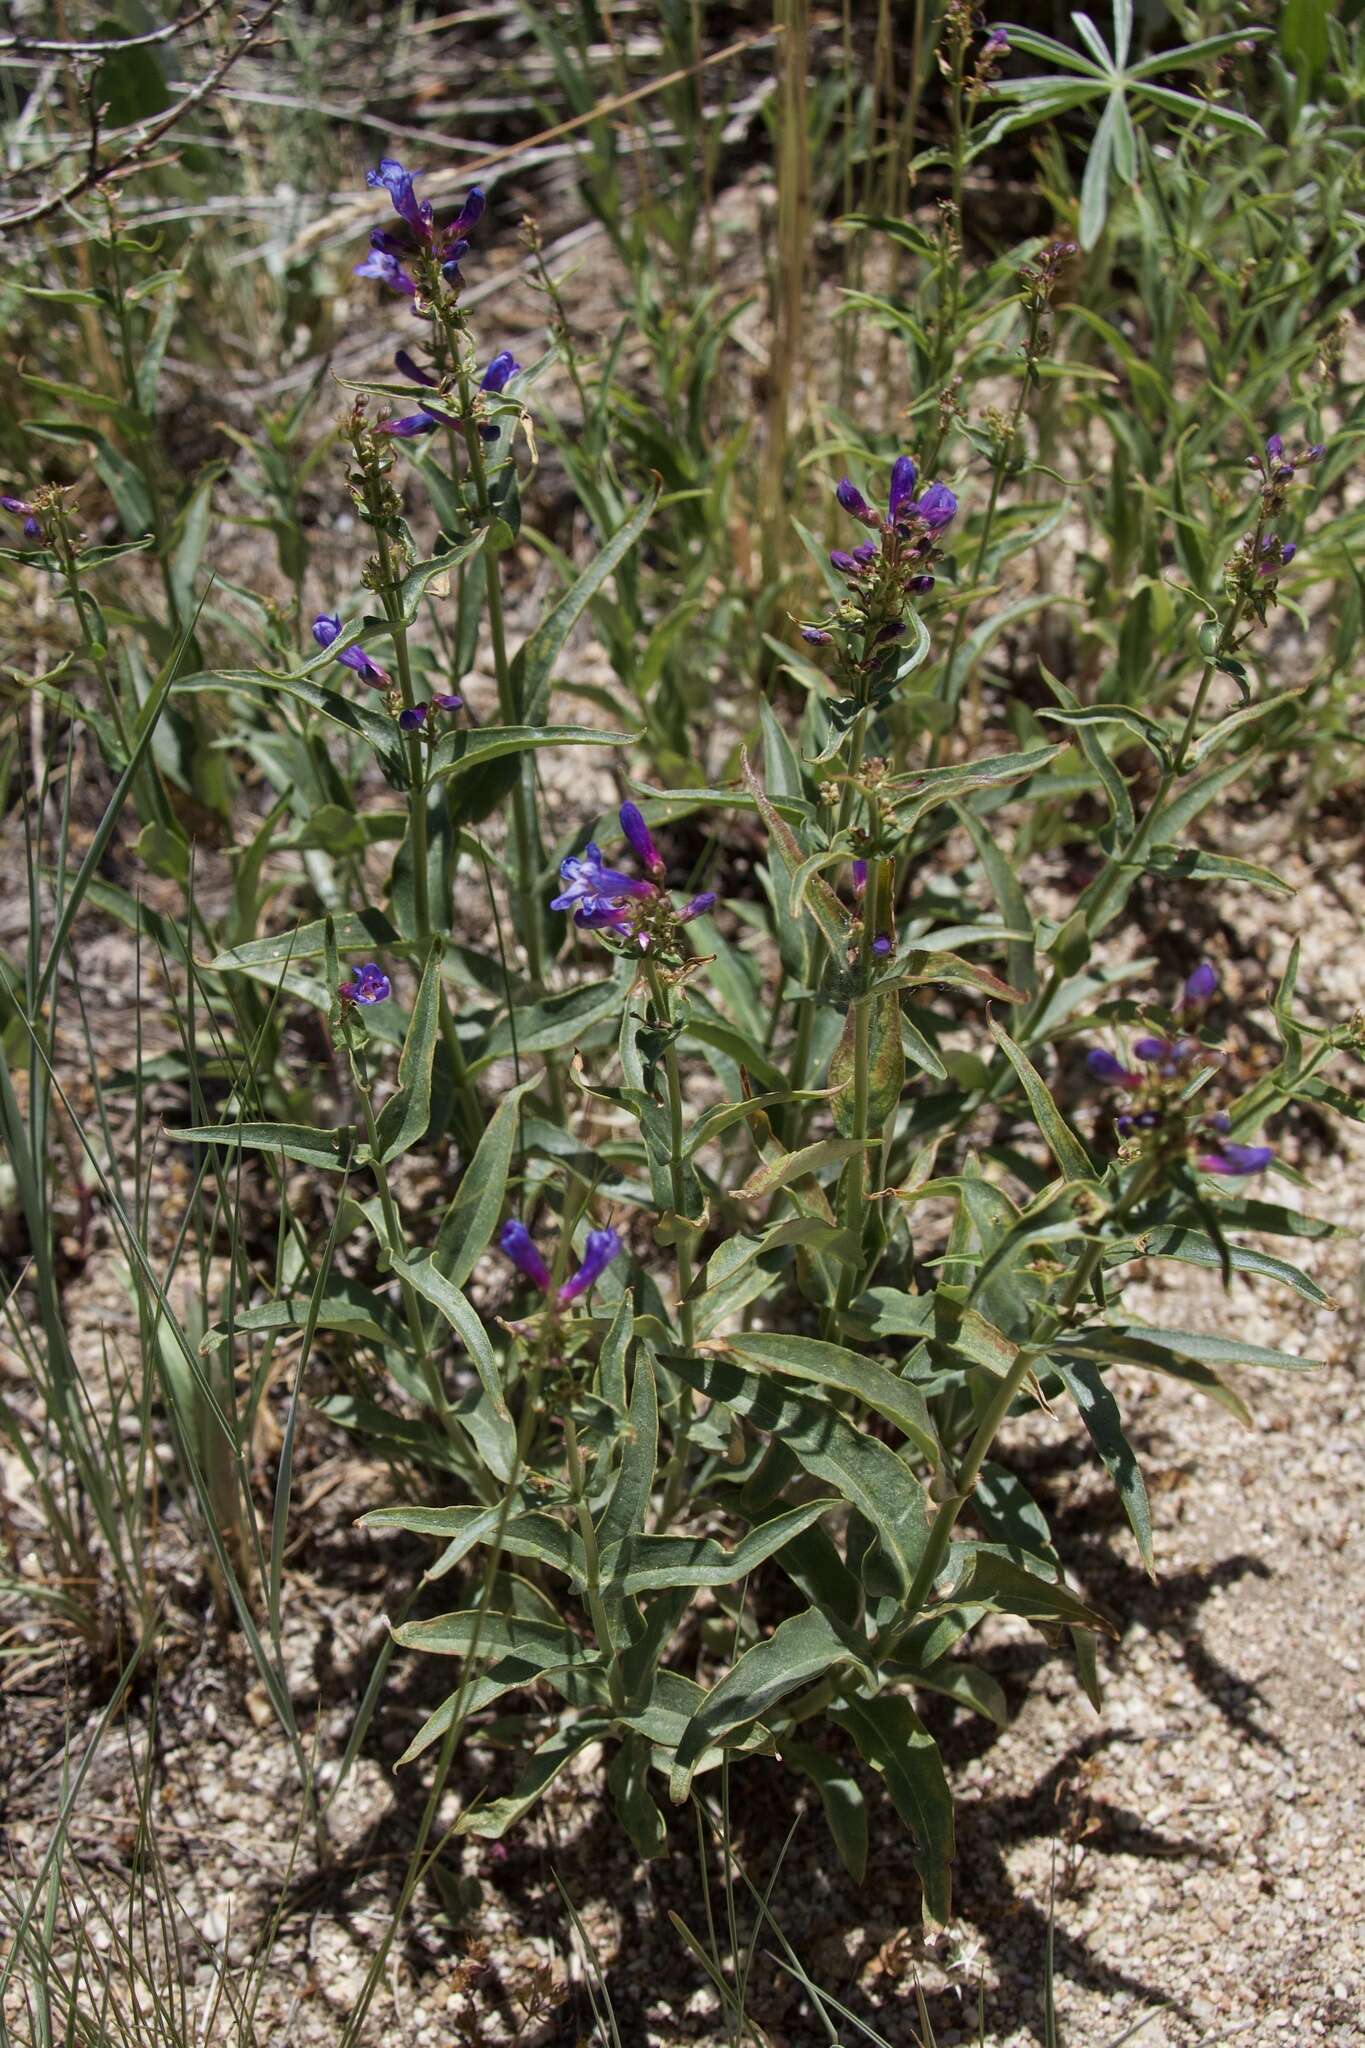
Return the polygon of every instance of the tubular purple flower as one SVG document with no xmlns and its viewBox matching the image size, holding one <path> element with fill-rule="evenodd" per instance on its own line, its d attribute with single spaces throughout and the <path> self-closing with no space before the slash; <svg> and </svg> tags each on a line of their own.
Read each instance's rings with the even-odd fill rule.
<svg viewBox="0 0 1365 2048">
<path fill-rule="evenodd" d="M 1219 978 L 1216 970 L 1211 963 L 1204 961 L 1185 980 L 1178 1008 L 1201 1006 L 1212 1000 L 1218 990 Z"/>
<path fill-rule="evenodd" d="M 923 573 L 911 578 L 908 587 L 913 594 L 926 594 L 934 589 L 935 579 L 932 574 Z"/>
<path fill-rule="evenodd" d="M 918 473 L 913 459 L 907 455 L 901 455 L 894 462 L 891 470 L 888 500 L 888 518 L 894 524 L 911 503 Z"/>
<path fill-rule="evenodd" d="M 460 695 L 453 693 L 436 693 L 431 700 L 431 705 L 433 709 L 450 712 L 460 709 L 463 705 L 464 700 Z"/>
<path fill-rule="evenodd" d="M 958 501 L 952 490 L 944 484 L 936 482 L 930 485 L 915 507 L 916 515 L 923 524 L 935 532 L 947 527 L 957 515 Z"/>
<path fill-rule="evenodd" d="M 678 924 L 684 924 L 709 913 L 714 907 L 717 900 L 716 892 L 704 891 L 692 897 L 682 911 L 677 914 Z"/>
<path fill-rule="evenodd" d="M 620 806 L 619 819 L 623 834 L 640 863 L 657 879 L 666 873 L 666 865 L 659 853 L 642 813 L 633 802 L 627 801 Z"/>
<path fill-rule="evenodd" d="M 466 237 L 471 229 L 481 220 L 486 208 L 486 199 L 482 188 L 475 186 L 467 194 L 460 212 L 443 234 L 447 243 Z"/>
<path fill-rule="evenodd" d="M 826 630 L 811 626 L 804 625 L 799 628 L 801 637 L 809 644 L 818 646 L 830 644 L 833 636 Z"/>
<path fill-rule="evenodd" d="M 337 662 L 350 668 L 374 687 L 387 688 L 390 681 L 387 671 L 357 646 L 353 646 L 336 655 Z M 323 614 L 316 617 L 312 626 L 312 636 L 321 648 L 326 649 L 332 646 L 342 630 L 340 616 Z"/>
<path fill-rule="evenodd" d="M 574 912 L 574 923 L 580 930 L 601 930 L 610 929 L 622 933 L 626 931 L 628 920 L 624 904 L 603 901 L 588 905 L 580 905 Z"/>
<path fill-rule="evenodd" d="M 421 728 L 427 717 L 429 705 L 424 701 L 405 708 L 399 713 L 397 722 L 401 730 L 408 733 L 415 732 Z"/>
<path fill-rule="evenodd" d="M 1135 1056 L 1147 1063 L 1158 1063 L 1169 1062 L 1175 1054 L 1175 1048 L 1169 1040 L 1155 1036 L 1144 1036 L 1136 1041 L 1133 1048 Z"/>
<path fill-rule="evenodd" d="M 579 1268 L 558 1290 L 557 1300 L 561 1306 L 567 1306 L 582 1295 L 590 1291 L 606 1268 L 623 1251 L 621 1241 L 614 1230 L 609 1227 L 588 1233 L 584 1256 Z"/>
<path fill-rule="evenodd" d="M 391 982 L 375 962 L 351 968 L 352 981 L 341 985 L 337 993 L 342 1000 L 368 1006 L 387 1000 L 391 994 Z"/>
<path fill-rule="evenodd" d="M 852 885 L 855 895 L 859 896 L 865 891 L 868 874 L 868 863 L 866 859 L 855 859 L 852 864 Z"/>
<path fill-rule="evenodd" d="M 499 1235 L 499 1248 L 519 1272 L 543 1292 L 548 1292 L 551 1285 L 551 1274 L 524 1224 L 515 1219 L 507 1219 Z"/>
<path fill-rule="evenodd" d="M 854 555 L 844 550 L 830 550 L 829 561 L 836 570 L 847 576 L 856 577 L 862 574 L 864 565 L 857 560 Z"/>
<path fill-rule="evenodd" d="M 836 487 L 836 498 L 842 509 L 851 516 L 869 526 L 879 528 L 882 523 L 880 515 L 872 508 L 849 478 L 844 477 Z"/>
<path fill-rule="evenodd" d="M 1005 27 L 998 25 L 991 29 L 982 47 L 982 56 L 994 56 L 1008 54 L 1011 47 Z"/>
<path fill-rule="evenodd" d="M 41 527 L 32 505 L 27 501 L 17 497 L 8 495 L 0 495 L 0 507 L 22 519 L 22 532 L 26 537 L 33 538 L 40 536 Z"/>
<path fill-rule="evenodd" d="M 387 285 L 390 289 L 410 297 L 415 297 L 416 285 L 403 269 L 395 255 L 378 247 L 373 247 L 369 256 L 361 263 L 354 267 L 353 274 L 358 277 L 373 278 Z"/>
<path fill-rule="evenodd" d="M 873 939 L 871 949 L 872 953 L 880 958 L 884 958 L 890 955 L 894 942 L 889 934 L 879 934 Z"/>
<path fill-rule="evenodd" d="M 1302 459 L 1306 463 L 1314 463 L 1323 459 L 1326 453 L 1326 444 L 1311 444 L 1304 451 Z"/>
<path fill-rule="evenodd" d="M 1264 1145 L 1245 1146 L 1226 1139 L 1218 1142 L 1215 1149 L 1196 1157 L 1196 1164 L 1201 1171 L 1212 1174 L 1236 1177 L 1244 1177 L 1264 1171 L 1273 1160 L 1273 1148 Z"/>
<path fill-rule="evenodd" d="M 436 388 L 437 379 L 417 364 L 413 357 L 403 348 L 395 352 L 394 362 L 400 373 L 412 381 L 429 388 Z"/>
<path fill-rule="evenodd" d="M 1124 1067 L 1114 1054 L 1103 1048 L 1092 1048 L 1086 1055 L 1086 1066 L 1091 1077 L 1099 1083 L 1126 1089 L 1140 1085 L 1142 1076 Z"/>
<path fill-rule="evenodd" d="M 1274 462 L 1284 455 L 1284 442 L 1282 436 L 1277 433 L 1273 433 L 1265 440 L 1265 455 Z"/>
<path fill-rule="evenodd" d="M 653 885 L 604 866 L 600 848 L 594 843 L 589 843 L 582 857 L 569 856 L 561 863 L 561 877 L 565 886 L 551 904 L 552 909 L 616 907 L 622 898 L 648 897 L 656 893 Z"/>
<path fill-rule="evenodd" d="M 510 351 L 503 349 L 492 358 L 480 382 L 480 390 L 499 395 L 510 380 L 521 372 L 523 366 L 516 360 Z"/>
<path fill-rule="evenodd" d="M 1293 559 L 1297 552 L 1297 543 L 1289 542 L 1280 547 L 1279 560 L 1281 566 L 1287 566 Z"/>
<path fill-rule="evenodd" d="M 396 419 L 379 421 L 376 430 L 398 438 L 415 438 L 433 431 L 442 423 L 435 415 L 424 410 Z"/>
<path fill-rule="evenodd" d="M 367 173 L 367 184 L 371 189 L 387 189 L 395 211 L 418 240 L 425 242 L 431 239 L 432 208 L 429 202 L 418 202 L 413 177 L 397 159 L 382 158 L 376 170 Z"/>
</svg>

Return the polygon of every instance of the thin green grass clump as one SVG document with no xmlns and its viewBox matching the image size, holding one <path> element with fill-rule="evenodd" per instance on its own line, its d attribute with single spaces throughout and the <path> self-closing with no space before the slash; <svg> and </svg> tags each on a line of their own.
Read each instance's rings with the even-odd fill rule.
<svg viewBox="0 0 1365 2048">
<path fill-rule="evenodd" d="M 287 1667 L 288 1543 L 299 1441 L 317 1413 L 353 1435 L 376 1475 L 366 1526 L 430 1539 L 432 1568 L 395 1623 L 354 1720 L 343 1776 L 379 1715 L 394 1653 L 444 1661 L 449 1687 L 404 1752 L 435 1766 L 393 1925 L 441 1852 L 440 1802 L 457 1790 L 456 1835 L 504 1836 L 587 1754 L 637 1854 L 660 1856 L 679 1806 L 721 1798 L 725 1843 L 746 1757 L 777 1757 L 814 1796 L 852 1876 L 866 1872 L 876 1778 L 910 1836 L 929 1921 L 952 1913 L 953 1802 L 928 1700 L 1004 1722 L 1006 1701 L 972 1640 L 999 1615 L 1037 1628 L 1099 1708 L 1104 1605 L 1074 1584 L 1009 1450 L 1011 1425 L 1042 1407 L 1083 1432 L 1118 1493 L 1141 1562 L 1156 1572 L 1154 1514 L 1122 1412 L 1123 1367 L 1172 1377 L 1245 1416 L 1239 1369 L 1305 1372 L 1313 1361 L 1258 1341 L 1247 1280 L 1329 1306 L 1314 1278 L 1261 1241 L 1319 1239 L 1295 1164 L 1310 1119 L 1360 1116 L 1361 1027 L 1300 993 L 1297 947 L 1273 990 L 1255 988 L 1215 924 L 1231 895 L 1291 893 L 1256 844 L 1353 770 L 1360 404 L 1346 334 L 1361 293 L 1354 31 L 1302 8 L 1278 42 L 1209 7 L 1139 54 L 1128 6 L 1064 44 L 1020 26 L 981 31 L 957 1 L 916 15 L 909 132 L 887 117 L 896 56 L 879 38 L 869 84 L 848 37 L 840 92 L 808 89 L 805 9 L 779 10 L 765 409 L 748 403 L 740 341 L 757 308 L 715 259 L 725 114 L 703 103 L 702 9 L 667 17 L 667 129 L 602 113 L 591 45 L 545 8 L 525 11 L 585 142 L 574 177 L 614 261 L 619 323 L 590 342 L 535 223 L 524 240 L 547 326 L 514 342 L 467 307 L 467 283 L 507 225 L 484 193 L 380 159 L 373 222 L 350 255 L 376 334 L 338 422 L 319 424 L 323 374 L 186 473 L 170 452 L 167 356 L 179 323 L 212 343 L 213 294 L 184 296 L 198 251 L 127 227 L 111 201 L 81 247 L 80 283 L 39 249 L 10 296 L 51 323 L 6 507 L 11 575 L 60 611 L 64 648 L 15 673 L 42 716 L 10 730 L 5 779 L 22 782 L 28 940 L 5 962 L 0 1124 L 24 1247 L 7 1295 L 26 1394 L 0 1418 L 33 1483 L 54 1561 L 51 1615 L 108 1673 L 155 1650 L 163 1612 L 148 1554 L 164 1483 L 226 1623 L 241 1631 L 309 1789 L 315 1764 Z M 140 1370 L 95 1372 L 73 1346 L 60 1216 L 73 1180 L 119 1261 Z M 1128 1282 L 1158 1259 L 1237 1288 L 1246 1335 L 1164 1328 L 1125 1305 Z M 79 967 L 95 919 L 126 936 L 137 1035 L 111 1058 Z M 746 1973 L 770 1915 L 757 1892 L 750 1945 L 686 1936 L 743 2039 Z M 1035 152 L 1029 232 L 969 196 L 1026 164 Z M 574 513 L 536 530 L 541 448 Z M 479 1783 L 464 1737 L 492 1727 L 511 1764 Z M 70 771 L 78 738 L 108 798 L 90 825 Z M 332 489 L 354 538 L 328 548 L 309 496 Z M 851 2015 L 814 1988 L 774 1928 L 831 2041 Z M 358 2040 L 388 1954 L 391 1927 L 344 2035 Z M 637 104 L 615 43 L 611 107 Z M 57 375 L 84 333 L 95 368 Z"/>
</svg>

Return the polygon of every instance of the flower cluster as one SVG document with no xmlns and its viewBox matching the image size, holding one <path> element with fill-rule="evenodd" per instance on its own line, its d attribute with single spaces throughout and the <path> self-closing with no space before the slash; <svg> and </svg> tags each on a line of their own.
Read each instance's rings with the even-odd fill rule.
<svg viewBox="0 0 1365 2048">
<path fill-rule="evenodd" d="M 371 1006 L 387 1000 L 392 993 L 390 980 L 375 962 L 351 968 L 352 980 L 341 984 L 337 993 L 343 1003 Z"/>
<path fill-rule="evenodd" d="M 372 229 L 370 255 L 354 269 L 357 276 L 373 278 L 417 302 L 420 285 L 403 265 L 421 257 L 437 266 L 446 283 L 458 289 L 463 282 L 459 266 L 470 245 L 468 235 L 484 214 L 486 201 L 480 187 L 470 190 L 456 218 L 447 227 L 437 228 L 430 201 L 418 200 L 412 175 L 397 159 L 383 158 L 377 169 L 366 174 L 369 187 L 386 189 L 402 225 L 399 230 Z"/>
<path fill-rule="evenodd" d="M 561 892 L 551 900 L 551 909 L 571 910 L 577 927 L 613 933 L 640 951 L 656 951 L 669 948 L 675 928 L 709 912 L 717 901 L 713 891 L 694 895 L 681 911 L 676 910 L 661 883 L 667 871 L 641 811 L 628 801 L 620 807 L 619 818 L 624 837 L 651 879 L 643 880 L 606 866 L 599 845 L 590 841 L 583 855 L 567 857 L 561 864 Z"/>
<path fill-rule="evenodd" d="M 554 1306 L 565 1307 L 590 1291 L 606 1268 L 624 1249 L 615 1230 L 609 1227 L 588 1232 L 584 1255 L 578 1268 L 553 1294 Z M 553 1285 L 550 1270 L 523 1223 L 510 1218 L 503 1226 L 499 1239 L 499 1248 L 518 1271 L 544 1293 L 550 1294 Z"/>
<path fill-rule="evenodd" d="M 399 438 L 410 439 L 424 435 L 449 422 L 419 402 L 418 412 L 378 423 L 377 431 Z M 496 397 L 502 395 L 510 381 L 521 372 L 522 367 L 509 350 L 501 350 L 493 357 L 479 380 L 478 391 Z M 401 374 L 418 384 L 430 389 L 438 389 L 438 380 L 418 365 L 406 350 L 399 350 L 394 359 Z M 486 419 L 478 426 L 479 435 L 486 440 L 496 440 L 499 428 Z"/>
<path fill-rule="evenodd" d="M 1271 1146 L 1246 1146 L 1230 1139 L 1231 1119 L 1221 1111 L 1199 1117 L 1191 1126 L 1184 1121 L 1179 1098 L 1198 1067 L 1218 1064 L 1220 1056 L 1185 1032 L 1172 1037 L 1147 1034 L 1134 1041 L 1133 1055 L 1145 1071 L 1128 1067 L 1107 1049 L 1093 1048 L 1085 1061 L 1092 1080 L 1134 1097 L 1134 1105 L 1115 1118 L 1115 1130 L 1125 1139 L 1160 1130 L 1179 1147 L 1194 1145 L 1196 1166 L 1203 1172 L 1239 1178 L 1263 1171 L 1274 1157 Z M 1218 991 L 1218 976 L 1211 964 L 1204 962 L 1187 978 L 1176 1006 L 1176 1015 L 1199 1017 Z"/>
<path fill-rule="evenodd" d="M 463 698 L 456 693 L 436 693 L 431 699 L 396 710 L 397 723 L 404 732 L 412 733 L 426 728 L 431 712 L 452 713 L 463 706 Z M 394 697 L 394 685 L 388 671 L 356 644 L 336 654 L 336 661 L 352 670 L 373 687 L 383 689 Z M 319 614 L 313 622 L 312 635 L 319 646 L 326 649 L 338 638 L 342 630 L 339 614 Z"/>
<path fill-rule="evenodd" d="M 1290 455 L 1283 437 L 1277 432 L 1268 436 L 1262 453 L 1248 456 L 1246 466 L 1258 476 L 1262 503 L 1254 532 L 1245 536 L 1226 565 L 1225 578 L 1230 596 L 1249 604 L 1263 624 L 1267 607 L 1275 601 L 1275 585 L 1280 571 L 1294 559 L 1297 549 L 1295 542 L 1283 540 L 1276 526 L 1285 504 L 1288 490 L 1299 469 L 1319 462 L 1327 452 L 1324 444 L 1311 444 Z"/>
<path fill-rule="evenodd" d="M 835 494 L 842 510 L 880 535 L 850 549 L 832 549 L 828 560 L 850 586 L 849 596 L 833 615 L 819 623 L 802 625 L 801 635 L 810 645 L 829 645 L 839 628 L 861 635 L 861 661 L 872 661 L 905 632 L 904 613 L 910 597 L 931 591 L 943 536 L 957 515 L 958 501 L 950 487 L 934 481 L 916 498 L 917 468 L 911 456 L 901 455 L 892 466 L 886 514 L 874 509 L 848 477 L 840 480 Z M 843 653 L 846 666 L 852 659 L 852 650 Z"/>
<path fill-rule="evenodd" d="M 22 531 L 26 538 L 39 538 L 42 530 L 35 508 L 30 502 L 12 495 L 0 495 L 0 507 L 22 520 Z"/>
</svg>

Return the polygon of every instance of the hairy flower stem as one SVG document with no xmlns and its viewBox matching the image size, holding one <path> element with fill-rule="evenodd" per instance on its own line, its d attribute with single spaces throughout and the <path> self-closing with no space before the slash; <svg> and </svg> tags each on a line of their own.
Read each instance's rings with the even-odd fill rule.
<svg viewBox="0 0 1365 2048">
<path fill-rule="evenodd" d="M 669 1162 L 670 1189 L 674 1216 L 674 1243 L 678 1304 L 678 1320 L 683 1349 L 693 1355 L 696 1341 L 694 1308 L 690 1299 L 694 1277 L 691 1230 L 684 1222 L 686 1203 L 684 1168 L 683 1108 L 681 1081 L 675 1041 L 670 1037 L 664 1056 L 670 1127 Z M 664 1478 L 660 1527 L 667 1528 L 681 1503 L 686 1477 L 693 1396 L 691 1387 L 684 1386 L 679 1393 L 675 1439 Z M 660 1028 L 667 1031 L 672 1025 L 672 1009 L 667 989 L 654 961 L 645 961 L 645 975 Z"/>
<path fill-rule="evenodd" d="M 607 1674 L 610 1698 L 614 1712 L 623 1713 L 628 1704 L 619 1655 L 602 1598 L 600 1580 L 600 1558 L 596 1533 L 586 1496 L 585 1470 L 572 1415 L 566 1410 L 564 1417 L 565 1445 L 569 1492 L 585 1556 L 586 1602 L 600 1648 L 607 1659 Z"/>
<path fill-rule="evenodd" d="M 1175 752 L 1172 772 L 1175 777 L 1183 773 L 1206 697 L 1219 663 L 1230 651 L 1241 616 L 1244 600 L 1239 596 L 1234 602 L 1228 617 L 1220 632 L 1213 655 L 1206 661 L 1195 696 L 1185 720 Z M 1266 518 L 1263 510 L 1257 520 L 1252 543 L 1252 558 L 1258 560 L 1265 530 Z"/>
<path fill-rule="evenodd" d="M 1032 1370 L 1074 1310 L 1103 1257 L 1105 1242 L 1097 1230 L 1092 1236 L 1056 1304 L 1045 1304 L 1007 1373 L 1001 1379 L 979 1421 L 954 1478 L 954 1491 L 940 1503 L 905 1606 L 907 1628 L 923 1609 L 944 1563 L 959 1515 L 974 1491 L 979 1474 L 1003 1423 Z M 1140 1164 L 1124 1193 L 1108 1212 L 1106 1222 L 1120 1223 L 1150 1186 L 1159 1166 L 1151 1159 Z"/>
</svg>

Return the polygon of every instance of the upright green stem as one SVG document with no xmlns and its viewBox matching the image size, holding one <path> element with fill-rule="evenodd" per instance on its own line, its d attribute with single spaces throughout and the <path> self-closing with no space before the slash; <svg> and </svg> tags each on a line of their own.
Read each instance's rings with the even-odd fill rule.
<svg viewBox="0 0 1365 2048">
<path fill-rule="evenodd" d="M 586 1496 L 584 1465 L 572 1415 L 566 1411 L 564 1418 L 566 1459 L 570 1494 L 585 1556 L 586 1600 L 600 1649 L 607 1660 L 608 1685 L 613 1710 L 623 1713 L 627 1704 L 625 1686 L 613 1634 L 601 1594 L 600 1557 L 596 1534 Z"/>
<path fill-rule="evenodd" d="M 406 735 L 406 749 L 412 795 L 410 806 L 414 875 L 414 914 L 418 942 L 427 940 L 431 934 L 428 864 L 428 837 L 426 807 L 426 760 L 419 736 L 416 732 Z M 405 709 L 410 710 L 416 705 L 406 627 L 402 621 L 401 602 L 393 570 L 392 553 L 382 520 L 376 518 L 374 525 L 383 581 L 382 599 L 394 644 L 400 691 Z"/>
</svg>

